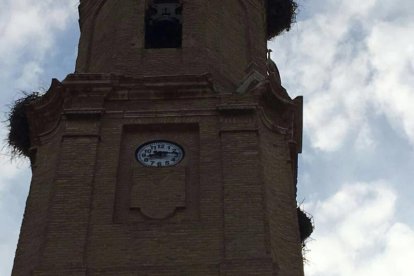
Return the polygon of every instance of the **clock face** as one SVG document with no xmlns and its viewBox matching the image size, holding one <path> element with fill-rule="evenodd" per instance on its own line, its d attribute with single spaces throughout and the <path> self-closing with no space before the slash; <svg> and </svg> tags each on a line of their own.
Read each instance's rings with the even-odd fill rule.
<svg viewBox="0 0 414 276">
<path fill-rule="evenodd" d="M 161 140 L 154 140 L 141 145 L 136 151 L 136 158 L 138 162 L 145 166 L 150 167 L 167 167 L 176 165 L 181 162 L 184 157 L 184 152 L 183 148 L 179 145 L 175 143 L 169 141 Z"/>
</svg>

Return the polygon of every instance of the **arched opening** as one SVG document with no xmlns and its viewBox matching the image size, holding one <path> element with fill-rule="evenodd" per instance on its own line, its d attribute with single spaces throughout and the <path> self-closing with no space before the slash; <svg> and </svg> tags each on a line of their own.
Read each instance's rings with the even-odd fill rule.
<svg viewBox="0 0 414 276">
<path fill-rule="evenodd" d="M 182 5 L 179 0 L 151 0 L 146 11 L 145 22 L 145 48 L 149 49 L 152 48 L 181 48 L 182 42 Z"/>
</svg>

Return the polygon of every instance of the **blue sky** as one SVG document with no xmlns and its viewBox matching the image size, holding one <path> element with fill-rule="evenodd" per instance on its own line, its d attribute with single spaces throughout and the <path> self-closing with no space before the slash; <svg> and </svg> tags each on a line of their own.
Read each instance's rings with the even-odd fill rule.
<svg viewBox="0 0 414 276">
<path fill-rule="evenodd" d="M 299 200 L 307 211 L 313 214 L 316 226 L 315 232 L 308 243 L 307 262 L 305 268 L 307 276 L 379 276 L 386 275 L 411 276 L 414 257 L 414 188 L 411 184 L 414 177 L 414 41 L 414 0 L 346 0 L 301 0 L 298 21 L 291 30 L 270 42 L 269 47 L 273 49 L 273 57 L 281 72 L 283 84 L 292 96 L 304 95 L 304 148 L 300 161 Z M 4 119 L 8 104 L 21 95 L 21 91 L 47 89 L 52 78 L 62 79 L 74 69 L 78 36 L 77 15 L 77 1 L 29 0 L 0 0 L 0 112 Z M 0 159 L 0 275 L 9 275 L 13 259 L 30 180 L 29 164 L 23 160 L 11 162 L 7 150 L 2 148 Z M 0 123 L 0 137 L 2 142 L 7 132 L 5 125 Z"/>
</svg>

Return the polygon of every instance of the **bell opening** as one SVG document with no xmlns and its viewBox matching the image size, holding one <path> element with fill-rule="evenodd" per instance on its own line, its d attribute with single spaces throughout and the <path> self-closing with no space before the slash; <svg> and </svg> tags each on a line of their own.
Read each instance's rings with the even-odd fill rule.
<svg viewBox="0 0 414 276">
<path fill-rule="evenodd" d="M 145 21 L 145 48 L 149 49 L 170 48 L 181 48 L 182 44 L 182 4 L 177 0 L 152 0 L 150 3 L 146 12 Z"/>
</svg>

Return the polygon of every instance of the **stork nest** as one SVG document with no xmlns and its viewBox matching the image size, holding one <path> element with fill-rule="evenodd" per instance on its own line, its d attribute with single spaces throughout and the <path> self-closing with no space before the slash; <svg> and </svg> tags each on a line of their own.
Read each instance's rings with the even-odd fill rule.
<svg viewBox="0 0 414 276">
<path fill-rule="evenodd" d="M 290 30 L 292 24 L 295 23 L 296 17 L 296 12 L 298 7 L 297 3 L 293 0 L 267 0 L 267 35 L 268 41 L 281 33 L 281 32 Z"/>
<path fill-rule="evenodd" d="M 314 225 L 312 219 L 313 218 L 299 207 L 297 207 L 297 213 L 299 226 L 300 234 L 300 238 L 303 246 L 305 245 L 305 241 L 310 237 L 314 230 Z"/>
<path fill-rule="evenodd" d="M 31 145 L 30 138 L 30 131 L 29 124 L 26 112 L 26 106 L 40 98 L 40 93 L 36 92 L 31 93 L 22 93 L 25 95 L 23 97 L 17 100 L 12 104 L 6 120 L 8 124 L 9 132 L 7 139 L 7 143 L 11 151 L 12 157 L 19 157 L 24 156 L 30 158 L 30 149 Z"/>
</svg>

